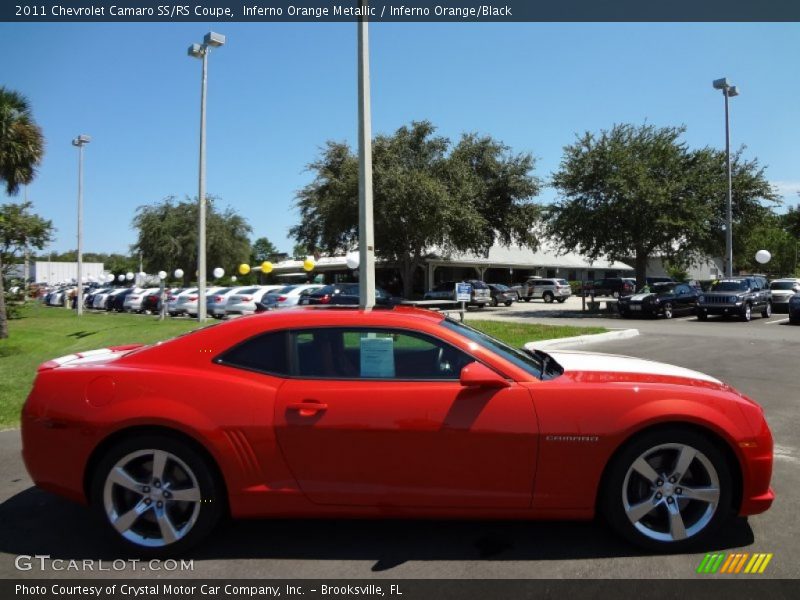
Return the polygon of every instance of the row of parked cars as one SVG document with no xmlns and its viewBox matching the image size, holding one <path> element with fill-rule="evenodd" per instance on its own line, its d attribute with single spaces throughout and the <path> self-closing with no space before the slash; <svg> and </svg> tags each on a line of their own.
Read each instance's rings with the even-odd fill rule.
<svg viewBox="0 0 800 600">
<path fill-rule="evenodd" d="M 716 281 L 705 291 L 691 283 L 671 282 L 655 283 L 635 294 L 620 296 L 618 306 L 620 315 L 624 317 L 645 316 L 663 316 L 667 318 L 682 314 L 696 314 L 699 320 L 704 321 L 710 316 L 733 316 L 749 322 L 755 313 L 767 319 L 774 311 L 788 313 L 791 324 L 800 324 L 800 279 L 790 278 L 769 281 L 763 276 L 727 277 Z"/>
</svg>

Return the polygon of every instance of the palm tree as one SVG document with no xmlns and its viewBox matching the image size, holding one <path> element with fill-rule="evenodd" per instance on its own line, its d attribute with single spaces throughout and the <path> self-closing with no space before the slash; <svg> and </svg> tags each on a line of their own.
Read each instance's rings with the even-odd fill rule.
<svg viewBox="0 0 800 600">
<path fill-rule="evenodd" d="M 32 117 L 29 104 L 26 98 L 17 92 L 0 86 L 0 182 L 4 182 L 8 195 L 16 195 L 20 185 L 28 184 L 33 180 L 37 166 L 41 163 L 44 151 L 44 140 L 41 130 Z"/>
<path fill-rule="evenodd" d="M 20 185 L 28 184 L 33 180 L 37 167 L 41 162 L 44 151 L 44 140 L 41 130 L 32 117 L 29 104 L 26 98 L 18 93 L 0 86 L 0 183 L 4 184 L 8 195 L 16 195 Z M 3 257 L 0 253 L 0 339 L 6 338 L 8 334 L 3 275 Z M 3 222 L 0 218 L 0 232 L 13 243 L 19 243 L 20 232 L 3 232 Z"/>
</svg>

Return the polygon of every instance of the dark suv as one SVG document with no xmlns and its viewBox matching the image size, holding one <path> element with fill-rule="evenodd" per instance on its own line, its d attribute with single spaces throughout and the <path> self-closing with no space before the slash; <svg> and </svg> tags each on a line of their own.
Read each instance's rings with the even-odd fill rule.
<svg viewBox="0 0 800 600">
<path fill-rule="evenodd" d="M 594 296 L 611 296 L 616 298 L 633 294 L 635 290 L 635 285 L 629 278 L 605 278 L 605 279 L 594 281 L 589 290 Z"/>
<path fill-rule="evenodd" d="M 467 304 L 481 308 L 490 303 L 492 299 L 490 289 L 487 284 L 479 280 L 465 280 L 464 283 L 470 284 L 471 288 L 471 299 Z M 451 300 L 455 301 L 456 295 L 456 281 L 446 281 L 436 285 L 435 287 L 424 294 L 424 300 Z"/>
<path fill-rule="evenodd" d="M 710 315 L 737 316 L 746 321 L 750 321 L 753 312 L 761 312 L 762 317 L 767 318 L 771 316 L 772 312 L 771 293 L 766 279 L 758 276 L 727 278 L 714 282 L 708 291 L 700 295 L 698 299 L 697 311 L 698 319 L 704 321 Z"/>
</svg>

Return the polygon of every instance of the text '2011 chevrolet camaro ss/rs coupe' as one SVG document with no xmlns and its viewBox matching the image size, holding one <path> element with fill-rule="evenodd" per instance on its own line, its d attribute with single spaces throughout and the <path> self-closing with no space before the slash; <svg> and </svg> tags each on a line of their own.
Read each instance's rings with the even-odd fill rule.
<svg viewBox="0 0 800 600">
<path fill-rule="evenodd" d="M 715 378 L 687 369 L 634 358 L 579 352 L 522 351 L 434 312 L 398 307 L 392 309 L 306 308 L 270 312 L 209 327 L 153 346 L 116 347 L 62 357 L 42 364 L 22 413 L 23 456 L 29 473 L 39 487 L 93 507 L 114 537 L 144 556 L 180 553 L 208 534 L 221 517 L 396 517 L 510 519 L 592 519 L 598 512 L 626 539 L 653 550 L 676 551 L 698 544 L 731 516 L 760 514 L 771 506 L 772 436 L 759 405 Z"/>
</svg>

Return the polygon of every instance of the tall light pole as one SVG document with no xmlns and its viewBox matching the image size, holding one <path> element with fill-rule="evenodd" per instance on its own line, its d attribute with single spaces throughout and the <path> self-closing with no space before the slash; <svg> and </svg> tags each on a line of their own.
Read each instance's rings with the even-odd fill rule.
<svg viewBox="0 0 800 600">
<path fill-rule="evenodd" d="M 202 59 L 200 127 L 199 176 L 198 211 L 198 321 L 206 321 L 207 315 L 205 300 L 206 288 L 206 204 L 205 200 L 206 172 L 206 107 L 208 55 L 212 47 L 219 47 L 225 44 L 225 36 L 214 32 L 210 32 L 205 35 L 203 44 L 192 44 L 188 50 L 189 56 Z"/>
<path fill-rule="evenodd" d="M 374 238 L 372 170 L 371 121 L 368 21 L 364 14 L 368 11 L 363 11 L 358 21 L 358 105 L 359 127 L 359 280 L 359 306 L 363 309 L 371 309 L 375 303 Z M 361 8 L 367 8 L 368 0 L 361 0 Z"/>
<path fill-rule="evenodd" d="M 72 145 L 78 148 L 79 161 L 78 172 L 78 208 L 77 231 L 77 290 L 76 307 L 78 316 L 82 316 L 83 312 L 83 292 L 82 269 L 82 238 L 83 216 L 83 147 L 91 141 L 90 135 L 80 135 L 72 140 Z"/>
<path fill-rule="evenodd" d="M 732 207 L 732 173 L 730 153 L 729 101 L 729 98 L 739 95 L 738 88 L 730 84 L 726 78 L 722 78 L 713 81 L 713 87 L 722 91 L 724 97 L 725 113 L 725 130 L 727 171 L 728 183 L 726 213 L 726 276 L 731 277 L 733 273 L 733 230 Z"/>
</svg>

